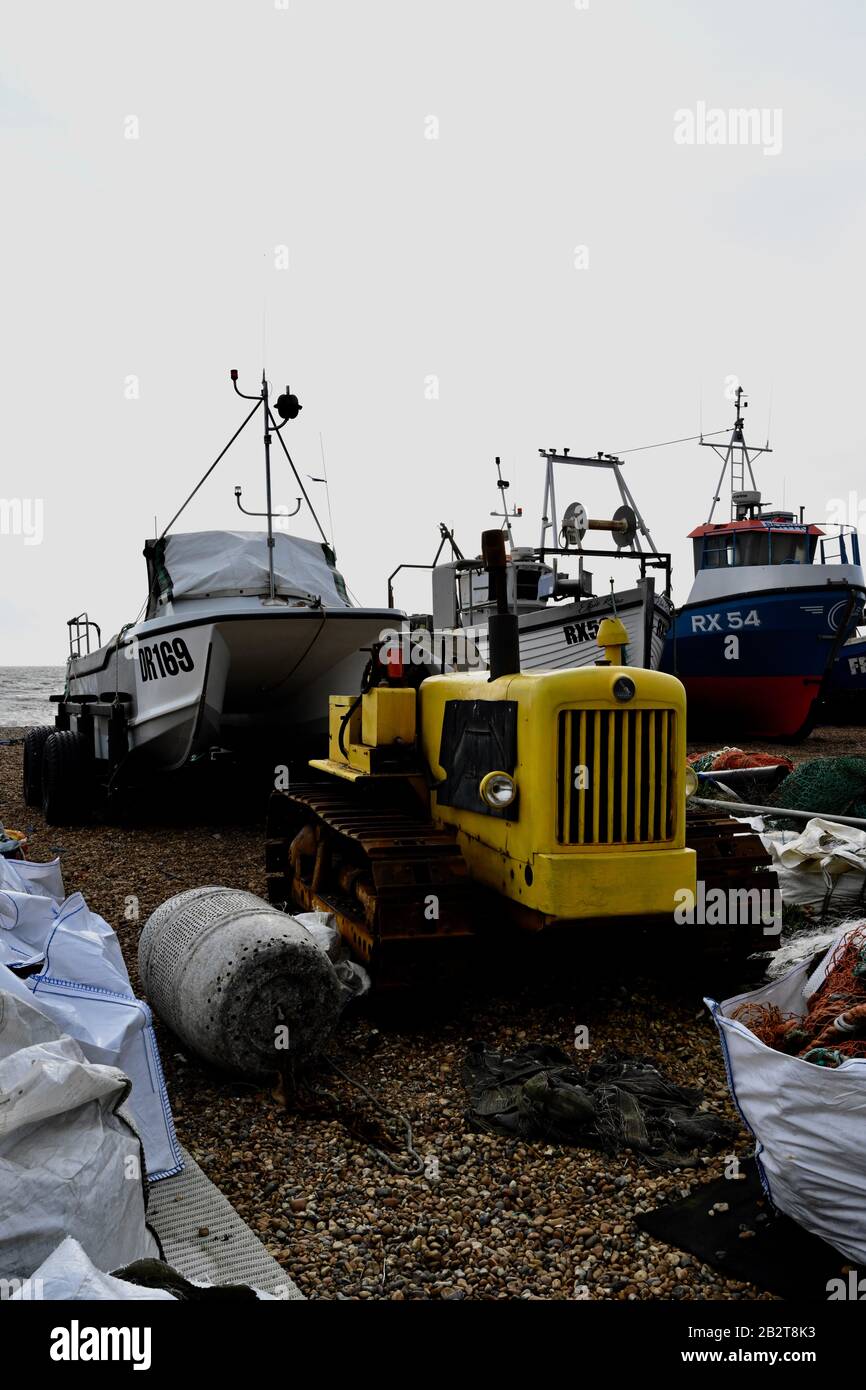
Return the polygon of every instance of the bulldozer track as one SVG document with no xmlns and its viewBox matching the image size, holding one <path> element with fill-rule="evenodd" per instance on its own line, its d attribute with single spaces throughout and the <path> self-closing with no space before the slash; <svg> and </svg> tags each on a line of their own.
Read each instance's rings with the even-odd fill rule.
<svg viewBox="0 0 866 1390">
<path fill-rule="evenodd" d="M 473 882 L 455 834 L 434 824 L 419 811 L 417 800 L 404 784 L 362 784 L 306 783 L 272 795 L 268 815 L 266 861 L 268 899 L 276 906 L 333 912 L 342 934 L 357 955 L 379 975 L 387 976 L 393 965 L 410 960 L 423 942 L 425 957 L 430 947 L 473 938 L 491 900 L 488 892 Z M 697 878 L 705 890 L 776 890 L 779 883 L 757 832 L 732 817 L 695 808 L 687 817 L 686 843 L 697 855 Z M 709 929 L 704 935 L 707 945 L 729 944 L 738 954 L 778 944 L 757 924 Z"/>
<path fill-rule="evenodd" d="M 273 794 L 269 808 L 266 862 L 269 901 L 278 904 L 298 903 L 307 910 L 320 909 L 334 913 L 343 934 L 363 961 L 377 966 L 385 951 L 392 955 L 418 943 L 473 936 L 480 893 L 469 877 L 467 866 L 454 836 L 418 814 L 408 797 L 389 805 L 376 785 L 352 793 L 328 784 L 309 784 Z"/>
</svg>

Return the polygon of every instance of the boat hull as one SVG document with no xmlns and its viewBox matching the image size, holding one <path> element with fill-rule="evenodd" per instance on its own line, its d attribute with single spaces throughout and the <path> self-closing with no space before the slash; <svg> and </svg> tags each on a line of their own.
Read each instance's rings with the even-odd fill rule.
<svg viewBox="0 0 866 1390">
<path fill-rule="evenodd" d="M 822 723 L 846 725 L 866 725 L 866 637 L 856 637 L 847 641 L 841 648 L 834 662 L 821 700 L 820 719 Z"/>
<path fill-rule="evenodd" d="M 392 610 L 261 608 L 252 611 L 215 613 L 189 621 L 177 616 L 152 620 L 129 628 L 118 641 L 85 658 L 69 661 L 67 684 L 68 699 L 84 696 L 104 700 L 117 693 L 125 697 L 130 761 L 169 771 L 216 747 L 229 750 L 314 748 L 326 735 L 329 695 L 358 692 L 370 645 L 399 617 Z"/>
<path fill-rule="evenodd" d="M 664 643 L 673 618 L 671 606 L 664 597 L 655 595 L 652 582 L 617 595 L 613 603 L 610 596 L 553 606 L 543 613 L 522 615 L 518 621 L 522 670 L 557 670 L 594 666 L 601 654 L 597 641 L 599 626 L 604 619 L 616 616 L 622 621 L 628 635 L 624 664 L 647 669 L 659 669 Z"/>
<path fill-rule="evenodd" d="M 862 609 L 864 589 L 849 584 L 801 585 L 760 593 L 744 591 L 691 602 L 679 610 L 665 649 L 663 668 L 678 676 L 687 688 L 689 736 L 723 737 L 729 735 L 775 738 L 797 738 L 808 732 L 818 712 L 817 705 L 830 665 Z"/>
<path fill-rule="evenodd" d="M 651 579 L 638 584 L 633 590 L 591 599 L 553 604 L 538 612 L 519 614 L 518 623 L 521 671 L 576 669 L 595 666 L 601 654 L 597 639 L 600 624 L 606 618 L 617 617 L 623 622 L 628 638 L 624 664 L 640 668 L 659 670 L 664 645 L 673 617 L 672 607 L 664 595 L 656 595 Z M 488 639 L 486 626 L 455 630 L 438 635 L 433 665 L 465 670 L 477 665 L 486 666 L 488 659 Z"/>
</svg>

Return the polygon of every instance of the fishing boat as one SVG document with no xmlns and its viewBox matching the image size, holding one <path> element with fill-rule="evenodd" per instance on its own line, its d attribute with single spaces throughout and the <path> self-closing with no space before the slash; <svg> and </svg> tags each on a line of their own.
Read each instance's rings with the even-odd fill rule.
<svg viewBox="0 0 866 1390">
<path fill-rule="evenodd" d="M 276 746 L 288 752 L 310 748 L 326 730 L 322 712 L 333 689 L 357 690 L 373 643 L 402 616 L 386 608 L 361 608 L 352 603 L 331 547 L 281 433 L 302 407 L 289 389 L 277 399 L 275 416 L 265 376 L 256 396 L 241 392 L 232 370 L 233 390 L 253 408 L 160 535 L 144 543 L 149 588 L 142 615 L 103 644 L 99 627 L 84 612 L 69 621 L 69 653 L 64 691 L 54 697 L 57 726 L 30 730 L 25 748 L 25 795 L 29 804 L 42 804 L 51 819 L 71 819 L 95 782 L 110 786 L 156 772 L 173 771 L 198 758 Z M 241 487 L 235 487 L 236 504 L 243 514 L 265 520 L 263 530 L 175 532 L 179 517 L 246 426 L 257 414 L 264 425 L 266 510 L 252 513 L 243 506 Z M 301 493 L 292 516 L 305 504 L 320 535 L 315 541 L 286 533 L 283 517 L 272 505 L 271 444 L 277 438 Z"/>
<path fill-rule="evenodd" d="M 823 724 L 854 725 L 866 724 L 866 638 L 861 631 L 844 641 L 832 666 L 820 701 L 819 722 Z"/>
<path fill-rule="evenodd" d="M 495 459 L 503 510 L 490 513 L 501 520 L 506 534 L 508 601 L 518 618 L 521 669 L 527 671 L 577 668 L 596 664 L 600 654 L 596 639 L 602 620 L 617 616 L 624 624 L 628 638 L 626 661 L 633 666 L 658 670 L 674 612 L 670 594 L 671 556 L 658 551 L 623 474 L 623 462 L 612 455 L 575 456 L 567 449 L 540 449 L 546 471 L 539 546 L 527 547 L 516 544 L 513 527 L 523 508 L 508 508 L 504 496 L 510 484 L 502 475 L 500 460 Z M 389 576 L 388 604 L 394 606 L 394 577 L 405 568 L 432 570 L 432 613 L 408 620 L 401 631 L 418 661 L 426 651 L 425 664 L 435 670 L 463 670 L 488 664 L 488 622 L 497 605 L 488 591 L 488 577 L 480 557 L 466 558 L 458 548 L 452 532 L 440 522 L 440 545 L 431 565 L 402 564 Z M 557 468 L 601 470 L 616 483 L 620 504 L 609 519 L 591 518 L 582 502 L 569 503 L 560 517 L 556 497 Z M 633 585 L 597 594 L 586 560 L 631 561 L 639 570 Z M 608 533 L 614 548 L 590 548 L 586 542 L 596 533 Z M 451 547 L 451 559 L 440 559 L 446 543 Z"/>
<path fill-rule="evenodd" d="M 771 448 L 747 446 L 744 431 L 745 396 L 742 387 L 737 387 L 735 422 L 726 446 L 702 440 L 723 462 L 707 522 L 692 531 L 695 577 L 687 602 L 679 609 L 665 649 L 663 666 L 683 680 L 688 694 L 689 734 L 721 738 L 729 735 L 787 739 L 805 738 L 817 718 L 820 698 L 837 655 L 861 619 L 866 589 L 855 528 L 848 526 L 819 527 L 790 512 L 765 505 L 755 480 L 753 461 Z M 730 520 L 713 521 L 726 479 L 730 486 Z"/>
</svg>

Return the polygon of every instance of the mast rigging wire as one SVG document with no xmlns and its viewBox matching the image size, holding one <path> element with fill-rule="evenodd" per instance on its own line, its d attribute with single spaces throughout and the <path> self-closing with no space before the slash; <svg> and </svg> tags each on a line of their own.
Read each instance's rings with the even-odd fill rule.
<svg viewBox="0 0 866 1390">
<path fill-rule="evenodd" d="M 261 405 L 262 401 L 259 397 L 252 409 L 198 483 L 161 533 L 159 539 L 163 539 L 174 523 L 179 517 L 213 471 Z"/>
<path fill-rule="evenodd" d="M 638 446 L 627 449 L 618 449 L 611 452 L 617 457 L 629 453 L 664 447 L 684 442 L 688 442 L 730 433 L 730 426 L 713 432 L 701 432 L 700 434 L 643 446 Z"/>
</svg>

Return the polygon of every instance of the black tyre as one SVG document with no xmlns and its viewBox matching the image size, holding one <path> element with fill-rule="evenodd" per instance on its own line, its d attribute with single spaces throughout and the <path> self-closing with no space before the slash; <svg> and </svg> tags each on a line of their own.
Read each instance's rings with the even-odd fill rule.
<svg viewBox="0 0 866 1390">
<path fill-rule="evenodd" d="M 26 806 L 39 807 L 42 803 L 42 764 L 44 744 L 54 731 L 51 726 L 37 726 L 28 730 L 25 736 L 23 758 L 23 793 Z"/>
<path fill-rule="evenodd" d="M 74 824 L 83 818 L 89 806 L 91 774 L 83 739 L 75 731 L 53 731 L 45 742 L 42 754 L 42 810 L 47 823 L 51 825 Z"/>
</svg>

